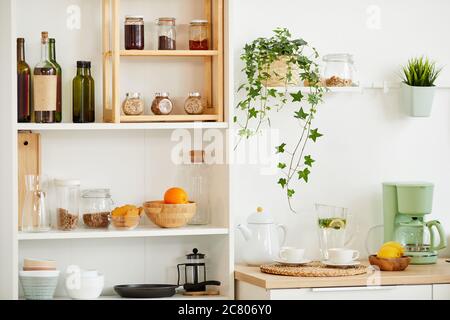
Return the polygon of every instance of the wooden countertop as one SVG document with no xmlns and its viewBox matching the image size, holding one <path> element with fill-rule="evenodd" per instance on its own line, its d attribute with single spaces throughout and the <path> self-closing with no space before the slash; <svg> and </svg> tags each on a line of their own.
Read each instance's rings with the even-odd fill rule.
<svg viewBox="0 0 450 320">
<path fill-rule="evenodd" d="M 450 263 L 445 262 L 445 259 L 440 259 L 436 265 L 410 265 L 405 271 L 395 272 L 376 272 L 371 274 L 343 277 L 325 277 L 327 278 L 315 277 L 311 278 L 307 277 L 301 277 L 279 276 L 262 273 L 258 267 L 253 267 L 238 265 L 235 268 L 235 279 L 241 281 L 249 283 L 253 285 L 267 289 L 315 288 L 332 287 L 345 287 L 356 286 L 379 285 L 407 285 L 446 284 L 450 284 Z M 369 264 L 367 261 L 363 263 Z"/>
</svg>

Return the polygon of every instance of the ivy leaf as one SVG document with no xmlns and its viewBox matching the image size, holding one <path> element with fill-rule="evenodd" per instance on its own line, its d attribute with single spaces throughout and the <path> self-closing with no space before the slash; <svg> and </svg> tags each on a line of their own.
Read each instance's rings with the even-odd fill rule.
<svg viewBox="0 0 450 320">
<path fill-rule="evenodd" d="M 306 168 L 303 170 L 298 171 L 299 179 L 299 180 L 303 179 L 306 183 L 308 182 L 310 173 L 311 173 L 309 169 L 307 168 Z"/>
<path fill-rule="evenodd" d="M 291 198 L 294 196 L 295 192 L 296 191 L 292 189 L 288 189 L 287 192 L 288 197 Z"/>
<path fill-rule="evenodd" d="M 249 115 L 249 119 L 254 118 L 252 117 L 257 118 L 258 111 L 254 108 L 252 108 L 248 110 Z"/>
<path fill-rule="evenodd" d="M 304 111 L 302 107 L 300 110 L 295 112 L 295 116 L 294 117 L 298 119 L 306 120 L 309 114 L 305 112 Z"/>
<path fill-rule="evenodd" d="M 312 167 L 312 166 L 315 161 L 310 155 L 308 155 L 304 157 L 305 161 L 304 164 L 307 166 Z"/>
<path fill-rule="evenodd" d="M 276 98 L 277 94 L 276 96 L 277 92 L 276 89 L 269 89 L 267 92 L 268 95 L 274 98 Z"/>
<path fill-rule="evenodd" d="M 288 166 L 284 163 L 279 163 L 278 166 L 278 168 L 283 170 L 284 169 Z"/>
<path fill-rule="evenodd" d="M 287 183 L 287 180 L 284 178 L 280 178 L 278 182 L 279 186 L 280 184 L 283 189 L 284 189 Z"/>
<path fill-rule="evenodd" d="M 320 133 L 319 134 L 318 129 L 314 129 L 312 130 L 311 131 L 311 132 L 309 136 L 309 138 L 315 142 L 316 142 L 317 139 L 323 136 L 324 135 Z"/>
<path fill-rule="evenodd" d="M 292 102 L 301 102 L 301 101 L 303 98 L 304 97 L 301 91 L 296 92 L 298 93 L 292 93 L 290 94 L 293 99 Z"/>
<path fill-rule="evenodd" d="M 233 117 L 233 122 L 236 123 L 237 123 L 238 117 L 236 116 Z"/>
<path fill-rule="evenodd" d="M 277 151 L 277 153 L 284 153 L 285 151 L 286 143 L 281 144 L 280 146 L 276 147 Z"/>
</svg>

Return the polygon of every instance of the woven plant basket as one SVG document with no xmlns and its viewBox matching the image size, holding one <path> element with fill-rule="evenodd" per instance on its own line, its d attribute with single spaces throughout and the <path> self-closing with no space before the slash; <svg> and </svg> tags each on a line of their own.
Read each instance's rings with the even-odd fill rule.
<svg viewBox="0 0 450 320">
<path fill-rule="evenodd" d="M 286 85 L 286 75 L 288 72 L 288 63 L 289 57 L 283 56 L 277 60 L 272 63 L 269 68 L 270 79 L 267 80 L 265 84 L 266 87 L 283 87 Z M 297 65 L 291 65 L 292 78 L 287 84 L 289 86 L 299 86 L 300 82 L 300 73 L 299 69 Z"/>
<path fill-rule="evenodd" d="M 182 227 L 188 224 L 190 220 L 194 217 L 197 209 L 196 203 L 192 202 L 185 204 L 166 204 L 162 201 L 152 201 L 144 204 L 144 209 L 147 216 L 153 223 L 160 227 L 165 228 L 175 228 Z"/>
</svg>

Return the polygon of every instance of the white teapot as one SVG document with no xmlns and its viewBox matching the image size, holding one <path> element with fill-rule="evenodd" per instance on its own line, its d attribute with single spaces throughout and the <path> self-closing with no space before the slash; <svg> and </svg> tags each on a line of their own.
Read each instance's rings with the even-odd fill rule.
<svg viewBox="0 0 450 320">
<path fill-rule="evenodd" d="M 243 247 L 244 253 L 243 257 L 246 263 L 250 265 L 259 265 L 268 263 L 272 263 L 275 259 L 279 258 L 279 254 L 280 248 L 284 245 L 286 238 L 286 227 L 280 224 L 275 224 L 273 218 L 261 208 L 259 207 L 256 212 L 250 215 L 247 220 L 247 225 L 240 224 L 237 227 L 241 232 L 246 242 Z"/>
</svg>

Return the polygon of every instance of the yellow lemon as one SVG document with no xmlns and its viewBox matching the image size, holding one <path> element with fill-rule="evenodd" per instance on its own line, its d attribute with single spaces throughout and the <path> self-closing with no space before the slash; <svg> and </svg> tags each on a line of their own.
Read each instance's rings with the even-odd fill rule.
<svg viewBox="0 0 450 320">
<path fill-rule="evenodd" d="M 397 250 L 399 250 L 401 254 L 402 257 L 404 254 L 404 250 L 405 252 L 403 245 L 397 242 L 393 241 L 390 242 L 388 242 L 383 245 L 384 246 L 389 246 L 397 248 Z"/>
<path fill-rule="evenodd" d="M 392 258 L 398 258 L 402 256 L 401 251 L 397 248 L 392 246 L 388 246 L 384 245 L 378 252 L 377 257 L 379 258 L 383 258 L 387 259 Z"/>
</svg>

